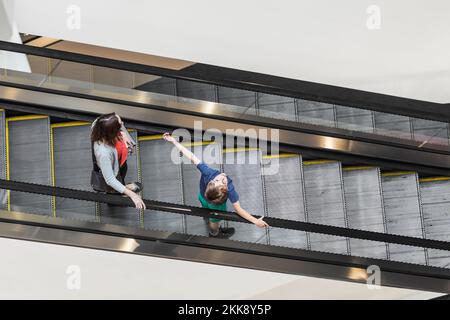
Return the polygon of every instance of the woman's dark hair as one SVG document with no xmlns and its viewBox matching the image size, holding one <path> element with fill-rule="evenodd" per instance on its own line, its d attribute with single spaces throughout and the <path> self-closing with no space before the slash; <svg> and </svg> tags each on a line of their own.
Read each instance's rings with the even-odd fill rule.
<svg viewBox="0 0 450 320">
<path fill-rule="evenodd" d="M 118 118 L 115 113 L 106 114 L 98 117 L 96 122 L 92 129 L 91 134 L 91 142 L 94 143 L 98 141 L 104 142 L 104 143 L 114 147 L 119 137 L 121 126 L 119 122 Z"/>
</svg>

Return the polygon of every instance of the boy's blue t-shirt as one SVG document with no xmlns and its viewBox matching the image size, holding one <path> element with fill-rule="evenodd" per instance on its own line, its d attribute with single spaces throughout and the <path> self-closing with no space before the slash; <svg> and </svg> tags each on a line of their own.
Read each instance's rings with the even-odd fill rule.
<svg viewBox="0 0 450 320">
<path fill-rule="evenodd" d="M 200 192 L 202 196 L 204 196 L 208 183 L 221 173 L 221 172 L 215 169 L 208 167 L 205 163 L 201 162 L 197 165 L 197 167 L 201 173 L 200 184 Z M 227 176 L 228 186 L 227 184 L 228 194 L 228 199 L 229 199 L 231 203 L 235 203 L 239 200 L 239 196 L 235 189 L 231 178 Z"/>
</svg>

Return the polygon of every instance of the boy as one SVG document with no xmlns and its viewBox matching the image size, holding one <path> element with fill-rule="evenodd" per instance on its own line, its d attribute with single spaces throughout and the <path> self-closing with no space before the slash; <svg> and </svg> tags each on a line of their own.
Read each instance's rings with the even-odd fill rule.
<svg viewBox="0 0 450 320">
<path fill-rule="evenodd" d="M 217 170 L 210 168 L 204 163 L 199 160 L 196 156 L 172 137 L 169 133 L 165 133 L 163 137 L 166 141 L 170 142 L 201 171 L 200 186 L 200 190 L 198 198 L 203 208 L 219 211 L 227 211 L 226 202 L 229 199 L 238 215 L 260 227 L 268 227 L 268 224 L 264 221 L 262 217 L 258 219 L 254 217 L 241 207 L 239 201 L 239 196 L 235 190 L 232 180 L 225 173 L 221 173 Z M 235 233 L 234 228 L 224 228 L 219 225 L 220 219 L 210 218 L 207 222 L 210 236 L 215 237 L 228 238 Z"/>
</svg>

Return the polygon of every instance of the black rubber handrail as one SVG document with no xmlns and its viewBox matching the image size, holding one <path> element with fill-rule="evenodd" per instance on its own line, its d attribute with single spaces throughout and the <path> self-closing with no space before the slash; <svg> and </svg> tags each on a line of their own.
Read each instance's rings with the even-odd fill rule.
<svg viewBox="0 0 450 320">
<path fill-rule="evenodd" d="M 337 104 L 382 112 L 438 121 L 450 122 L 450 111 L 446 104 L 406 98 L 323 84 L 268 75 L 264 74 L 202 64 L 195 64 L 196 68 L 189 67 L 181 70 L 176 70 L 123 61 L 102 57 L 88 55 L 53 49 L 36 47 L 4 41 L 0 41 L 0 50 L 22 53 L 51 58 L 111 68 L 178 79 L 199 82 L 265 93 Z"/>
<path fill-rule="evenodd" d="M 270 217 L 263 218 L 271 227 L 309 232 L 352 238 L 375 241 L 442 250 L 450 251 L 450 242 L 383 233 L 332 226 Z M 52 196 L 66 198 L 96 202 L 107 203 L 113 205 L 128 207 L 133 207 L 134 205 L 131 199 L 117 195 L 78 190 L 67 188 L 49 186 L 37 184 L 0 179 L 0 188 L 4 189 Z M 147 209 L 201 217 L 212 217 L 230 221 L 235 221 L 245 223 L 251 223 L 232 212 L 213 212 L 207 209 L 152 200 L 144 200 Z"/>
</svg>

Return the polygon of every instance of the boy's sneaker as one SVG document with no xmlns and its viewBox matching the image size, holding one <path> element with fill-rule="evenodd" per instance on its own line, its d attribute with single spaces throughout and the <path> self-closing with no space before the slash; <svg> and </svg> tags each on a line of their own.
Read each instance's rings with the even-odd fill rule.
<svg viewBox="0 0 450 320">
<path fill-rule="evenodd" d="M 235 232 L 235 228 L 231 227 L 227 228 L 223 227 L 219 227 L 219 231 L 218 231 L 217 235 L 209 234 L 210 236 L 211 237 L 223 239 L 227 239 L 231 237 Z"/>
</svg>

